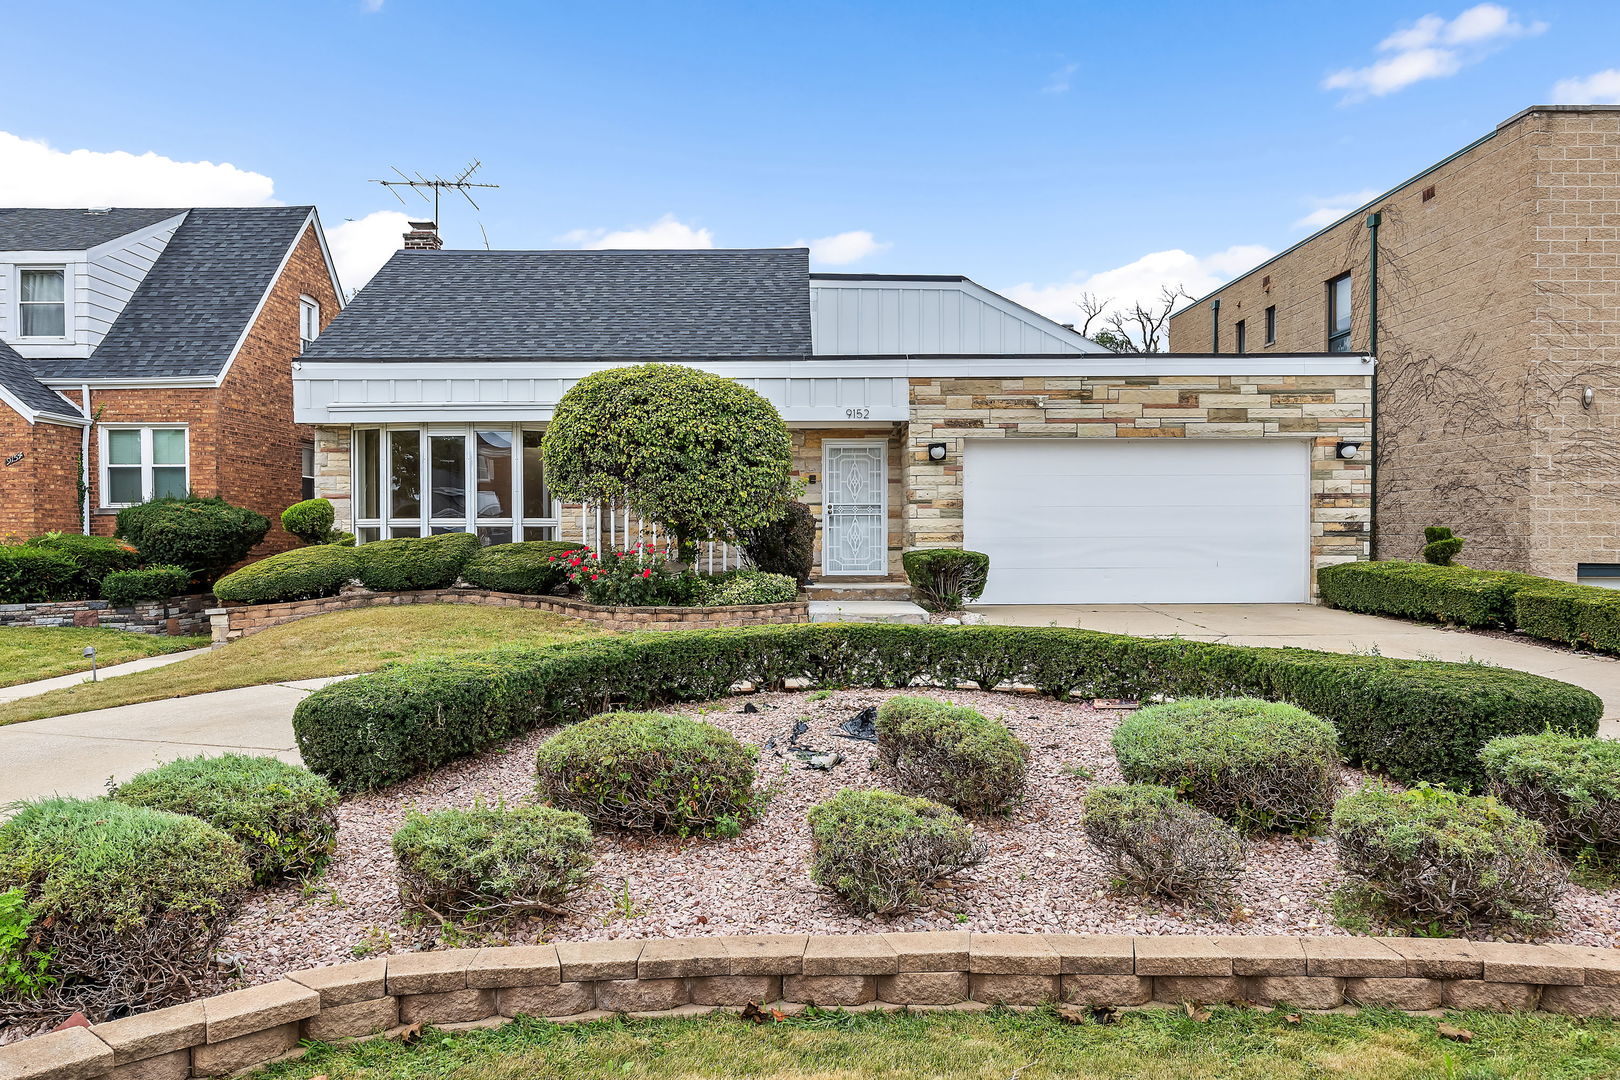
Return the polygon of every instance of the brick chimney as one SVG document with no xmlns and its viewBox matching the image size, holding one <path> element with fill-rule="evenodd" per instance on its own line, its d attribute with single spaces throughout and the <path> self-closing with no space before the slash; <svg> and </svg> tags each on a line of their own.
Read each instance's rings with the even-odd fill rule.
<svg viewBox="0 0 1620 1080">
<path fill-rule="evenodd" d="M 443 242 L 438 232 L 436 222 L 430 221 L 409 221 L 410 231 L 403 234 L 403 249 L 408 250 L 440 250 L 443 246 Z"/>
</svg>

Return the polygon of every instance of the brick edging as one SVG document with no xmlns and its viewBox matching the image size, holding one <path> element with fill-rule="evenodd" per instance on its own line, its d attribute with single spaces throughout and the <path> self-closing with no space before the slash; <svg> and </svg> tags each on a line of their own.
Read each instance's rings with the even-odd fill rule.
<svg viewBox="0 0 1620 1080">
<path fill-rule="evenodd" d="M 366 607 L 434 603 L 454 603 L 535 609 L 587 620 L 611 630 L 665 630 L 746 626 L 809 622 L 808 602 L 800 600 L 777 604 L 700 607 L 613 607 L 593 605 L 573 598 L 506 593 L 472 588 L 379 592 L 356 589 L 337 596 L 273 604 L 228 606 L 211 610 L 213 640 L 218 644 L 244 637 L 281 624 L 320 614 Z"/>
<path fill-rule="evenodd" d="M 1620 1017 L 1620 950 L 1423 938 L 1245 936 L 1082 936 L 941 931 L 837 936 L 786 934 L 705 938 L 630 939 L 408 953 L 294 972 L 274 982 L 94 1026 L 70 1028 L 0 1048 L 0 1076 L 12 1080 L 93 1080 L 100 1077 L 218 1076 L 294 1055 L 301 1040 L 338 1041 L 384 1035 L 406 1024 L 489 1024 L 522 1014 L 570 1022 L 613 1015 L 684 1016 L 747 1005 L 983 1008 L 997 1004 L 1027 1006 L 1058 1002 L 1119 1006 L 1238 1000 L 1313 1010 L 1352 1004 L 1408 1009 L 1541 1010 L 1577 1016 Z"/>
</svg>

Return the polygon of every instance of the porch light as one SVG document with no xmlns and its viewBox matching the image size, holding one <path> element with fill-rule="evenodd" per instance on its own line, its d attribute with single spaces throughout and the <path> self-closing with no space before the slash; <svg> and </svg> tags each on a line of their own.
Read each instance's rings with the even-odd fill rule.
<svg viewBox="0 0 1620 1080">
<path fill-rule="evenodd" d="M 927 445 L 927 454 L 930 461 L 938 462 L 945 461 L 947 454 L 947 444 L 943 442 L 932 442 Z"/>
<path fill-rule="evenodd" d="M 1336 453 L 1339 458 L 1349 460 L 1357 458 L 1360 454 L 1362 443 L 1357 440 L 1341 440 L 1336 446 Z"/>
</svg>

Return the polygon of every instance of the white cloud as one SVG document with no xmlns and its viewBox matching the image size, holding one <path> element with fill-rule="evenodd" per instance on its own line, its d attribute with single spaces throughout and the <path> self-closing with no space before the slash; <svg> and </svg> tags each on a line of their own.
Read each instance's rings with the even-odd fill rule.
<svg viewBox="0 0 1620 1080">
<path fill-rule="evenodd" d="M 854 230 L 816 239 L 795 241 L 792 247 L 809 247 L 812 262 L 828 265 L 846 265 L 885 251 L 892 247 L 890 243 L 876 241 L 872 233 L 864 230 Z"/>
<path fill-rule="evenodd" d="M 715 247 L 713 236 L 709 229 L 695 227 L 677 219 L 674 214 L 666 214 L 649 225 L 610 231 L 605 229 L 580 229 L 571 231 L 560 238 L 561 242 L 587 249 L 701 249 Z"/>
<path fill-rule="evenodd" d="M 361 218 L 348 220 L 327 229 L 327 239 L 340 281 L 346 290 L 357 290 L 366 284 L 396 250 L 402 248 L 402 238 L 408 227 L 410 216 L 401 211 L 376 211 Z"/>
<path fill-rule="evenodd" d="M 368 13 L 376 13 L 381 11 L 384 6 L 385 0 L 361 0 L 361 4 L 362 10 Z"/>
<path fill-rule="evenodd" d="M 136 155 L 125 151 L 59 150 L 45 143 L 0 131 L 0 206 L 77 207 L 106 206 L 141 207 L 242 206 L 276 204 L 272 178 L 225 163 L 179 161 L 150 152 Z"/>
<path fill-rule="evenodd" d="M 1425 15 L 1409 25 L 1396 30 L 1378 44 L 1378 51 L 1391 54 L 1368 65 L 1338 70 L 1326 76 L 1322 89 L 1343 91 L 1345 102 L 1389 94 L 1424 80 L 1448 77 L 1482 59 L 1511 40 L 1540 34 L 1548 28 L 1546 22 L 1523 22 L 1506 7 L 1492 3 L 1481 3 L 1469 8 L 1449 20 L 1434 14 Z"/>
<path fill-rule="evenodd" d="M 1044 94 L 1060 94 L 1071 90 L 1072 77 L 1079 69 L 1079 65 L 1075 63 L 1066 63 L 1051 73 L 1040 91 Z"/>
<path fill-rule="evenodd" d="M 1364 189 L 1360 191 L 1307 200 L 1315 209 L 1292 223 L 1294 228 L 1315 230 L 1331 224 L 1375 198 L 1380 193 L 1373 189 Z"/>
<path fill-rule="evenodd" d="M 1157 300 L 1163 286 L 1178 287 L 1197 297 L 1270 257 L 1274 252 L 1261 245 L 1236 245 L 1203 257 L 1178 249 L 1149 253 L 1125 265 L 1061 283 L 1042 285 L 1025 283 L 1001 290 L 1008 297 L 1062 323 L 1078 323 L 1084 318 L 1078 304 L 1082 296 L 1089 294 L 1127 308 L 1139 302 L 1145 305 Z"/>
<path fill-rule="evenodd" d="M 1620 104 L 1620 69 L 1612 68 L 1588 76 L 1561 80 L 1554 86 L 1552 102 L 1562 104 Z"/>
</svg>

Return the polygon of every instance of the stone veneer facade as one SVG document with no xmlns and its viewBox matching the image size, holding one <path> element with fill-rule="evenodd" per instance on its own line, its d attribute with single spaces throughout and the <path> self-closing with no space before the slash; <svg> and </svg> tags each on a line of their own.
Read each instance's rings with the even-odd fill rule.
<svg viewBox="0 0 1620 1080">
<path fill-rule="evenodd" d="M 1350 1004 L 1416 1010 L 1546 1011 L 1569 1015 L 1620 1018 L 1620 951 L 1428 938 L 1240 936 L 1082 936 L 944 931 L 840 936 L 785 934 L 709 938 L 637 939 L 414 952 L 289 973 L 282 980 L 92 1026 L 68 1028 L 0 1048 L 0 1078 L 7 1080 L 168 1080 L 225 1075 L 300 1055 L 301 1039 L 334 1043 L 400 1035 L 408 1025 L 487 1027 L 520 1015 L 586 1022 L 612 1015 L 685 1017 L 755 1005 L 796 1013 L 808 1005 L 861 1009 L 1029 1007 L 1054 1002 L 1121 1007 L 1233 1001 L 1320 1011 Z"/>
</svg>

